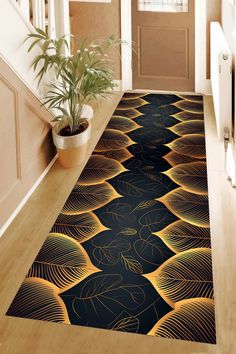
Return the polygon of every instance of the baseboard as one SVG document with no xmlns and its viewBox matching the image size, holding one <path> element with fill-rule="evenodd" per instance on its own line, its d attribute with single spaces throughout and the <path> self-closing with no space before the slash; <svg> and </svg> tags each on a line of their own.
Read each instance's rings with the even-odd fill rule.
<svg viewBox="0 0 236 354">
<path fill-rule="evenodd" d="M 207 79 L 203 81 L 205 82 L 201 82 L 201 86 L 198 90 L 197 88 L 195 93 L 191 92 L 176 91 L 172 91 L 170 92 L 175 92 L 177 95 L 178 93 L 185 94 L 197 94 L 212 95 L 211 80 L 209 79 Z M 157 90 L 153 90 L 135 89 L 136 90 L 132 89 L 128 91 L 145 92 L 149 92 L 164 93 L 168 94 L 170 91 Z M 115 80 L 113 81 L 117 84 L 117 88 L 114 90 L 122 91 L 122 80 Z"/>
<path fill-rule="evenodd" d="M 0 230 L 0 237 L 1 237 L 12 222 L 23 207 L 34 192 L 37 188 L 46 175 L 49 171 L 57 159 L 57 155 L 56 155 L 47 167 L 36 181 L 34 184 L 25 196 L 21 202 L 15 210 L 8 219 Z"/>
<path fill-rule="evenodd" d="M 206 79 L 202 84 L 201 91 L 200 93 L 207 95 L 212 95 L 211 81 L 210 79 Z"/>
</svg>

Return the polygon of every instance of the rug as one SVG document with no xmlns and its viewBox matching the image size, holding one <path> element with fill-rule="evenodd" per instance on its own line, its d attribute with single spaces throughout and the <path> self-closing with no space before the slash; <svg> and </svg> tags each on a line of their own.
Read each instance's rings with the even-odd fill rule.
<svg viewBox="0 0 236 354">
<path fill-rule="evenodd" d="M 207 188 L 207 174 L 204 129 L 203 98 L 195 95 L 149 94 L 125 93 L 86 166 L 72 191 L 9 309 L 7 315 L 19 317 L 143 334 L 161 337 L 208 343 L 216 343 L 209 214 Z"/>
</svg>

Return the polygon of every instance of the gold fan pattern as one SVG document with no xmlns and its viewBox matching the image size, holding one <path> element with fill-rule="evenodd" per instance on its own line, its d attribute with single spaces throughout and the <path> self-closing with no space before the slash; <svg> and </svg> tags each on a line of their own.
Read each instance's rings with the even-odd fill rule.
<svg viewBox="0 0 236 354">
<path fill-rule="evenodd" d="M 213 299 L 213 286 L 211 266 L 211 249 L 197 248 L 196 249 L 192 249 L 180 253 L 172 257 L 163 264 L 155 271 L 153 273 L 145 275 L 146 278 L 151 281 L 153 285 L 156 289 L 171 307 L 175 308 L 176 303 L 182 300 L 192 298 L 200 297 Z"/>
<path fill-rule="evenodd" d="M 134 333 L 141 333 L 159 337 L 215 343 L 215 324 L 211 250 L 207 182 L 207 172 L 204 131 L 204 115 L 202 96 L 192 95 L 171 95 L 132 93 L 125 93 L 94 151 L 78 180 L 30 269 L 7 314 L 16 316 L 102 328 Z"/>
<path fill-rule="evenodd" d="M 59 290 L 56 286 L 49 282 L 40 278 L 32 277 L 30 278 L 26 278 L 20 288 L 8 312 L 8 315 L 12 316 L 28 318 L 47 321 L 57 322 L 61 322 L 66 324 L 70 323 L 67 311 L 65 306 L 58 294 Z"/>
<path fill-rule="evenodd" d="M 202 162 L 197 162 L 185 164 L 181 164 L 172 168 L 164 173 L 171 178 L 171 179 L 182 187 L 187 191 L 205 195 L 207 194 L 207 169 L 206 162 Z"/>
<path fill-rule="evenodd" d="M 93 155 L 89 160 L 82 173 L 80 177 L 78 182 L 82 185 L 90 185 L 97 184 L 103 182 L 108 179 L 112 178 L 118 175 L 126 169 L 117 161 L 110 158 L 105 157 L 101 155 Z"/>
<path fill-rule="evenodd" d="M 198 299 L 184 300 L 177 303 L 175 309 L 161 319 L 148 334 L 160 337 L 193 341 L 199 341 L 199 337 L 201 338 L 201 342 L 210 342 L 214 337 L 214 341 L 216 340 L 214 328 L 214 301 L 206 298 L 196 298 Z"/>
<path fill-rule="evenodd" d="M 56 285 L 60 290 L 60 292 L 67 290 L 93 273 L 100 271 L 91 262 L 84 248 L 76 241 L 69 237 L 62 234 L 49 234 L 34 262 L 28 274 L 29 277 L 36 277 L 44 279 Z"/>
</svg>

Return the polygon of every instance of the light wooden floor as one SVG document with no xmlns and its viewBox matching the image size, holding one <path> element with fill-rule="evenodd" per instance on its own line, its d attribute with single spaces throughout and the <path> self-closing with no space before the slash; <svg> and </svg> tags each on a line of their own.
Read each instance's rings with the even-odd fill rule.
<svg viewBox="0 0 236 354">
<path fill-rule="evenodd" d="M 205 107 L 208 165 L 210 208 L 212 239 L 215 295 L 216 301 L 217 345 L 210 345 L 163 339 L 143 335 L 129 334 L 77 326 L 58 324 L 4 316 L 4 315 L 46 237 L 48 232 L 61 209 L 65 200 L 86 162 L 77 168 L 69 170 L 62 170 L 57 163 L 53 167 L 45 179 L 7 231 L 0 241 L 0 316 L 0 352 L 4 354 L 98 354 L 195 354 L 236 354 L 236 190 L 232 189 L 226 180 L 223 168 L 223 147 L 217 143 L 213 111 L 211 97 L 204 97 Z M 99 107 L 93 121 L 93 139 L 88 150 L 88 158 L 100 136 L 122 94 L 117 92 L 112 100 L 102 103 Z"/>
</svg>

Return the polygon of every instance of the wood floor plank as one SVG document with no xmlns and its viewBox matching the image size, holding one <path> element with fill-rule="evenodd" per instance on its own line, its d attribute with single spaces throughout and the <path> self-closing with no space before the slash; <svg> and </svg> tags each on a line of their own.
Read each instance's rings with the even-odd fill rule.
<svg viewBox="0 0 236 354">
<path fill-rule="evenodd" d="M 2 322 L 1 332 L 3 354 L 23 354 L 27 353 L 34 354 L 76 354 L 74 353 L 88 354 L 155 354 L 159 353 L 164 354 L 175 354 L 179 353 L 187 354 L 191 353 L 208 354 L 215 354 L 214 346 L 210 345 L 188 342 L 178 341 L 137 334 L 131 334 L 107 330 L 85 327 L 52 323 L 43 323 L 38 321 L 19 318 L 5 317 Z"/>
</svg>

